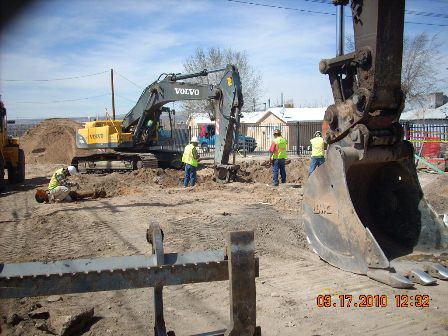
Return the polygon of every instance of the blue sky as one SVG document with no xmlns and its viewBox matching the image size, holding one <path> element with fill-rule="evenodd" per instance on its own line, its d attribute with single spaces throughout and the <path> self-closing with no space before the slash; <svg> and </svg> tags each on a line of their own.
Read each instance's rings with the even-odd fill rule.
<svg viewBox="0 0 448 336">
<path fill-rule="evenodd" d="M 282 91 L 286 99 L 292 98 L 296 105 L 311 106 L 330 103 L 332 99 L 328 79 L 318 72 L 319 59 L 335 56 L 335 16 L 256 6 L 222 0 L 179 0 L 77 1 L 47 0 L 35 2 L 0 33 L 0 92 L 7 108 L 10 119 L 19 118 L 69 117 L 103 115 L 105 107 L 111 107 L 109 69 L 115 69 L 116 113 L 123 114 L 130 110 L 140 95 L 143 88 L 154 80 L 163 72 L 181 72 L 184 60 L 198 47 L 206 48 L 216 46 L 246 51 L 251 63 L 263 76 L 263 102 L 269 99 L 274 105 Z M 411 36 L 426 30 L 430 35 L 438 33 L 445 59 L 440 65 L 442 76 L 448 78 L 448 26 L 417 25 L 408 23 L 405 27 L 405 34 Z M 335 13 L 334 6 L 308 0 L 254 0 L 254 2 L 317 11 Z M 448 14 L 448 0 L 406 0 L 406 10 Z M 448 25 L 448 19 L 411 15 L 406 15 L 405 21 L 444 25 Z M 83 76 L 92 73 L 103 74 L 76 79 L 44 82 L 8 81 L 12 79 L 29 80 Z M 351 33 L 351 19 L 346 18 L 346 32 Z M 76 101 L 62 101 L 88 97 L 92 98 Z"/>
</svg>

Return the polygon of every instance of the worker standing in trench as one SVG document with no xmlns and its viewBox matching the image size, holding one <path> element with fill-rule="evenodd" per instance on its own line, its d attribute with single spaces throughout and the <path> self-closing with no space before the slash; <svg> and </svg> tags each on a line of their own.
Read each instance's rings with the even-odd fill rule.
<svg viewBox="0 0 448 336">
<path fill-rule="evenodd" d="M 198 143 L 198 139 L 196 135 L 191 138 L 190 144 L 185 147 L 184 152 L 182 158 L 182 162 L 185 163 L 184 188 L 190 184 L 194 186 L 196 182 L 196 172 L 198 164 L 199 156 L 197 149 Z"/>
<path fill-rule="evenodd" d="M 313 173 L 316 168 L 325 162 L 324 153 L 324 141 L 322 137 L 322 132 L 319 131 L 315 132 L 314 137 L 310 141 L 312 149 L 310 166 L 309 169 L 309 176 Z"/>
<path fill-rule="evenodd" d="M 273 186 L 279 186 L 279 181 L 278 176 L 280 171 L 281 179 L 281 183 L 286 183 L 286 177 L 285 160 L 287 157 L 287 139 L 283 138 L 280 129 L 275 129 L 273 134 L 274 136 L 269 152 L 273 154 L 271 156 L 271 160 L 273 171 Z"/>
</svg>

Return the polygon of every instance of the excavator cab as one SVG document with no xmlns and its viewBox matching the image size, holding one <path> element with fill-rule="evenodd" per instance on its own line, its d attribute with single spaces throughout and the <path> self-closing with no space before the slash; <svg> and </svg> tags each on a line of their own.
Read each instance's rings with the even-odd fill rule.
<svg viewBox="0 0 448 336">
<path fill-rule="evenodd" d="M 342 54 L 332 59 L 325 59 L 320 62 L 320 71 L 329 76 L 335 102 L 325 112 L 325 121 L 329 126 L 326 135 L 327 150 L 325 163 L 316 169 L 307 182 L 304 189 L 304 208 L 303 219 L 308 240 L 314 251 L 329 264 L 347 271 L 365 275 L 394 287 L 403 288 L 413 287 L 415 282 L 425 285 L 435 284 L 435 278 L 448 280 L 448 269 L 436 261 L 435 255 L 445 252 L 448 244 L 448 233 L 441 220 L 437 218 L 425 200 L 419 182 L 414 161 L 414 150 L 412 144 L 403 139 L 403 129 L 398 120 L 404 106 L 405 94 L 401 89 L 401 72 L 404 14 L 404 0 L 351 0 L 351 6 L 355 36 L 355 51 L 349 54 Z M 335 4 L 341 6 L 349 4 L 349 0 L 334 0 Z M 423 257 L 426 262 L 416 262 Z"/>
</svg>

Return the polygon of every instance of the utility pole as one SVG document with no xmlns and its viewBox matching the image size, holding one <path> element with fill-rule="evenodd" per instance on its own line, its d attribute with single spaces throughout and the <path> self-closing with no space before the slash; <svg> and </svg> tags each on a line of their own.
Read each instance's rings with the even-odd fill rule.
<svg viewBox="0 0 448 336">
<path fill-rule="evenodd" d="M 344 5 L 338 5 L 337 7 L 336 24 L 336 39 L 337 43 L 336 48 L 336 56 L 340 56 L 344 54 L 344 42 L 345 34 L 344 29 Z"/>
<path fill-rule="evenodd" d="M 113 69 L 111 69 L 111 84 L 112 100 L 112 118 L 114 121 L 116 116 L 115 112 L 115 108 L 114 91 L 114 86 L 113 73 Z"/>
</svg>

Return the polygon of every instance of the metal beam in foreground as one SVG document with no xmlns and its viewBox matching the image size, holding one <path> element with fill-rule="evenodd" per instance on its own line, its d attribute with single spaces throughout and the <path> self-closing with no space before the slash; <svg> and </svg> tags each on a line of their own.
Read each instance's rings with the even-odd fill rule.
<svg viewBox="0 0 448 336">
<path fill-rule="evenodd" d="M 164 254 L 163 245 L 163 233 L 158 225 L 152 225 L 147 233 L 148 241 L 152 244 L 153 256 L 130 256 L 69 260 L 45 263 L 39 262 L 12 264 L 0 264 L 0 298 L 19 298 L 24 297 L 54 295 L 153 287 L 154 299 L 154 331 L 156 336 L 175 336 L 173 330 L 167 333 L 163 313 L 163 286 L 230 280 L 230 327 L 226 330 L 202 334 L 211 336 L 226 335 L 261 335 L 260 327 L 256 327 L 256 312 L 255 279 L 258 275 L 258 259 L 254 258 L 254 232 L 233 232 L 229 233 L 226 251 L 208 251 Z"/>
</svg>

